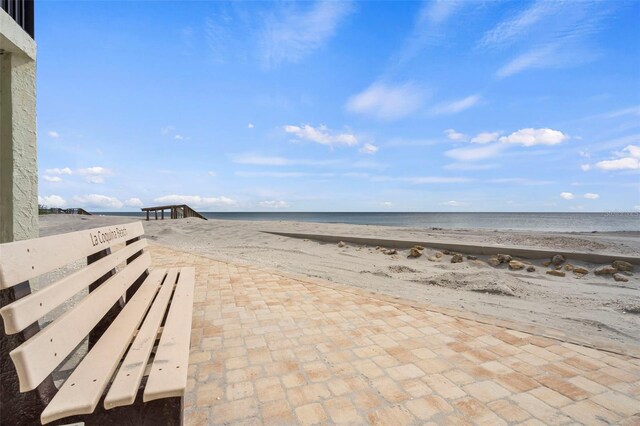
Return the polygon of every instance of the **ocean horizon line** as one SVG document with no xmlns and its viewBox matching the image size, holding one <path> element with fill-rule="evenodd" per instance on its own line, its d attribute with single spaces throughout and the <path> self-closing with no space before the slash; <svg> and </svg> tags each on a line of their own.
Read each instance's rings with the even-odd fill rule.
<svg viewBox="0 0 640 426">
<path fill-rule="evenodd" d="M 196 210 L 201 213 L 212 214 L 281 214 L 285 213 L 298 214 L 394 214 L 577 214 L 630 214 L 640 216 L 640 211 L 631 210 L 627 211 L 618 210 L 614 211 L 292 211 L 288 210 L 272 211 L 263 211 L 259 210 L 253 211 L 214 211 Z M 128 213 L 147 214 L 143 211 L 98 211 L 86 210 L 93 214 L 126 214 Z"/>
</svg>

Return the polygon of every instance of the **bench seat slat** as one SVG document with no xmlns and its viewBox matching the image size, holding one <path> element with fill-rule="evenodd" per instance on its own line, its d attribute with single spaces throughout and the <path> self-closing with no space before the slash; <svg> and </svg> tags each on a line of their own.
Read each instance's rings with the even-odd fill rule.
<svg viewBox="0 0 640 426">
<path fill-rule="evenodd" d="M 140 240 L 119 250 L 72 274 L 34 293 L 0 309 L 5 328 L 6 334 L 13 334 L 21 331 L 63 303 L 77 293 L 85 288 L 137 252 L 147 246 L 147 240 Z"/>
<path fill-rule="evenodd" d="M 143 398 L 144 402 L 167 397 L 182 397 L 186 388 L 187 376 L 184 371 L 188 368 L 191 328 L 195 279 L 195 270 L 191 266 L 180 269 L 180 274 L 164 327 L 149 376 L 144 391 Z"/>
<path fill-rule="evenodd" d="M 60 389 L 53 399 L 41 414 L 41 420 L 44 424 L 73 415 L 89 414 L 93 412 L 136 331 L 143 319 L 165 275 L 165 270 L 153 270 L 138 290 L 98 341 L 77 367 Z"/>
<path fill-rule="evenodd" d="M 48 272 L 94 253 L 143 235 L 144 231 L 140 221 L 127 224 L 110 226 L 88 230 L 27 240 L 13 242 L 0 245 L 0 289 L 8 288 Z"/>
<path fill-rule="evenodd" d="M 104 407 L 108 409 L 133 403 L 135 399 L 148 362 L 150 353 L 156 341 L 158 331 L 165 313 L 175 285 L 178 272 L 178 268 L 172 268 L 168 272 L 160 291 L 147 315 L 113 381 L 104 401 Z"/>
<path fill-rule="evenodd" d="M 20 391 L 23 392 L 35 389 L 66 357 L 83 339 L 133 283 L 150 266 L 150 258 L 149 253 L 144 253 L 121 271 L 111 277 L 80 302 L 72 309 L 68 310 L 49 325 L 17 348 L 9 353 L 16 368 L 20 383 Z"/>
</svg>

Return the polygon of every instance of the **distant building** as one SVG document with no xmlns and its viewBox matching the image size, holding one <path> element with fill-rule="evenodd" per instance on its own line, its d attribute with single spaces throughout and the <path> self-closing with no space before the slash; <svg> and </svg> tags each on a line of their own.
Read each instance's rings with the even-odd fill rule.
<svg viewBox="0 0 640 426">
<path fill-rule="evenodd" d="M 38 189 L 36 126 L 36 44 L 34 40 L 34 0 L 0 0 L 0 243 L 38 237 Z"/>
</svg>

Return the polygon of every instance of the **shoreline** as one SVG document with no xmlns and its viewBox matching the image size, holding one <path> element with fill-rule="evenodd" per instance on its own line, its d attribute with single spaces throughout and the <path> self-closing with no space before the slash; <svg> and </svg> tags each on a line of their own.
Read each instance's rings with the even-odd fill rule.
<svg viewBox="0 0 640 426">
<path fill-rule="evenodd" d="M 354 217 L 371 216 L 372 218 L 388 216 L 392 217 L 432 215 L 444 217 L 450 216 L 496 215 L 501 216 L 522 215 L 522 221 L 526 222 L 527 216 L 536 215 L 534 216 L 547 215 L 553 216 L 562 215 L 593 215 L 619 217 L 637 217 L 640 223 L 640 212 L 622 212 L 618 213 L 602 212 L 579 213 L 575 212 L 546 213 L 524 212 L 507 213 L 501 212 L 362 212 L 200 212 L 209 220 L 264 222 L 291 222 L 335 225 L 378 226 L 419 229 L 435 231 L 440 230 L 487 231 L 532 232 L 548 232 L 574 234 L 609 233 L 640 233 L 640 225 L 635 225 L 628 229 L 599 229 L 592 228 L 581 230 L 565 230 L 563 226 L 557 229 L 544 226 L 524 227 L 520 226 L 516 227 L 505 226 L 501 227 L 492 226 L 466 226 L 462 223 L 442 223 L 436 219 L 433 223 L 425 221 L 374 221 L 369 222 L 344 220 L 345 218 Z M 119 216 L 136 218 L 142 220 L 147 216 L 135 212 L 96 212 L 92 215 L 101 216 Z M 319 218 L 323 216 L 343 216 L 343 220 L 324 220 Z M 496 218 L 498 223 L 500 218 Z"/>
</svg>

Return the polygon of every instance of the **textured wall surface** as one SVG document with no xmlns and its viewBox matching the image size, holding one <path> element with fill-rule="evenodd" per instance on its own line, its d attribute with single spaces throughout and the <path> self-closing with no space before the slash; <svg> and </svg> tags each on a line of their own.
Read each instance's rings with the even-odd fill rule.
<svg viewBox="0 0 640 426">
<path fill-rule="evenodd" d="M 0 71 L 0 242 L 33 238 L 38 236 L 37 184 L 38 180 L 36 130 L 36 79 L 35 44 L 28 35 L 0 10 Z"/>
</svg>

